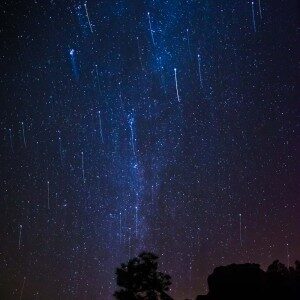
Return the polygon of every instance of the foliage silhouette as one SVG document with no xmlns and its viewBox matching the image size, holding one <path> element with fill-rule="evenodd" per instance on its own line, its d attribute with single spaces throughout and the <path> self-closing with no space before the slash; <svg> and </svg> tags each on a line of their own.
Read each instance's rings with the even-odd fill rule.
<svg viewBox="0 0 300 300">
<path fill-rule="evenodd" d="M 158 256 L 148 252 L 143 252 L 137 257 L 129 260 L 128 264 L 121 264 L 121 267 L 116 269 L 117 281 L 117 285 L 121 288 L 114 293 L 114 297 L 119 300 L 140 300 L 144 299 L 151 300 L 173 300 L 167 293 L 171 284 L 171 277 L 168 275 L 158 271 Z"/>
</svg>

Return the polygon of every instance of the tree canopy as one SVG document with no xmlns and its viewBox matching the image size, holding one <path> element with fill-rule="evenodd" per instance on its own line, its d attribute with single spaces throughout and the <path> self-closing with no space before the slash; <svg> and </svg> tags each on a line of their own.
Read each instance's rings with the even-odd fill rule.
<svg viewBox="0 0 300 300">
<path fill-rule="evenodd" d="M 144 299 L 151 300 L 173 300 L 167 293 L 171 284 L 171 277 L 167 274 L 158 271 L 158 256 L 149 252 L 142 252 L 139 256 L 129 260 L 128 264 L 121 264 L 121 267 L 116 269 L 117 280 L 117 284 L 120 288 L 114 293 L 114 297 L 119 300 L 140 300 Z"/>
</svg>

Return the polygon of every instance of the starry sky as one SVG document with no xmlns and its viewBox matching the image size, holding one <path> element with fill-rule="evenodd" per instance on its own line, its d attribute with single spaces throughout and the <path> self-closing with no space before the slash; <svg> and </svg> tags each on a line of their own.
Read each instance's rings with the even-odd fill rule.
<svg viewBox="0 0 300 300">
<path fill-rule="evenodd" d="M 299 174 L 297 152 L 299 141 L 296 137 L 297 105 L 297 1 L 197 0 L 105 0 L 69 1 L 47 0 L 7 1 L 1 2 L 0 33 L 0 96 L 0 293 L 4 299 L 111 299 L 115 288 L 115 268 L 143 250 L 153 251 L 160 256 L 161 269 L 173 276 L 172 295 L 178 300 L 207 292 L 206 279 L 216 265 L 256 261 L 265 267 L 277 258 L 287 264 L 292 263 L 300 252 Z"/>
</svg>

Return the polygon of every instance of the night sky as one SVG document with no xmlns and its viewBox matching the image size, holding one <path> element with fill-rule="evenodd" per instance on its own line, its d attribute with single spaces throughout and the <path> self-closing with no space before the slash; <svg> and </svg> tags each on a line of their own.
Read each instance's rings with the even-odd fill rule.
<svg viewBox="0 0 300 300">
<path fill-rule="evenodd" d="M 206 279 L 217 265 L 246 262 L 258 262 L 264 268 L 277 258 L 286 264 L 293 262 L 300 254 L 299 170 L 297 166 L 297 102 L 297 22 L 297 0 L 258 1 L 166 0 L 97 0 L 77 1 L 5 0 L 0 4 L 0 100 L 0 295 L 5 299 L 111 299 L 115 288 L 115 268 L 144 249 L 160 255 L 161 269 L 173 276 L 172 294 L 176 300 L 207 292 Z"/>
</svg>

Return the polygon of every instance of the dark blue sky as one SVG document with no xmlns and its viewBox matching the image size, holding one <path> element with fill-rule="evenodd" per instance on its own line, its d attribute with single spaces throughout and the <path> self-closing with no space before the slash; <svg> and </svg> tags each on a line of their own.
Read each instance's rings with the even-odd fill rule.
<svg viewBox="0 0 300 300">
<path fill-rule="evenodd" d="M 111 299 L 115 286 L 114 270 L 122 262 L 144 250 L 153 251 L 160 256 L 161 268 L 173 277 L 172 293 L 175 298 L 193 297 L 206 290 L 206 277 L 217 265 L 253 261 L 264 267 L 276 259 L 293 262 L 300 251 L 299 171 L 296 166 L 298 143 L 296 138 L 297 90 L 297 1 L 211 1 L 207 0 L 171 1 L 124 0 L 116 1 L 30 1 L 4 1 L 1 5 L 0 38 L 1 81 L 0 166 L 0 292 L 5 298 L 42 299 Z"/>
</svg>

